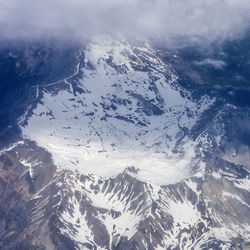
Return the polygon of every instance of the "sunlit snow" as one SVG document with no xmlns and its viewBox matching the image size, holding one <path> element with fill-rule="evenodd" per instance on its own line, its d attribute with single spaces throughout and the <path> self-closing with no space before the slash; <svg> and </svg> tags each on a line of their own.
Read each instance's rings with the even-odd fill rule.
<svg viewBox="0 0 250 250">
<path fill-rule="evenodd" d="M 170 67 L 161 60 L 147 43 L 144 47 L 133 47 L 122 40 L 113 41 L 106 39 L 91 42 L 84 52 L 85 56 L 84 61 L 85 67 L 80 68 L 78 63 L 76 74 L 72 78 L 78 74 L 82 74 L 78 81 L 78 92 L 74 91 L 71 82 L 74 81 L 70 77 L 54 84 L 49 84 L 42 88 L 42 96 L 32 114 L 28 119 L 27 123 L 20 123 L 23 136 L 33 140 L 50 152 L 55 162 L 59 167 L 78 171 L 84 174 L 92 174 L 103 177 L 115 176 L 129 166 L 139 170 L 133 175 L 142 180 L 159 184 L 165 184 L 174 183 L 190 176 L 195 145 L 184 132 L 186 128 L 191 130 L 201 113 L 213 102 L 208 97 L 204 97 L 199 101 L 193 101 L 182 89 L 183 96 L 175 85 L 177 78 L 172 72 Z"/>
</svg>

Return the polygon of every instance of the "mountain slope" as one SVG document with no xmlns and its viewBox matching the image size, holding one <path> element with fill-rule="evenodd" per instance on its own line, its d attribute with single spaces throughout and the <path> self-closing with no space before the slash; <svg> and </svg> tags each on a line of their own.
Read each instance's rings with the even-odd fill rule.
<svg viewBox="0 0 250 250">
<path fill-rule="evenodd" d="M 132 44 L 122 39 L 113 40 L 108 37 L 98 37 L 79 52 L 75 73 L 59 81 L 44 85 L 36 85 L 34 99 L 24 115 L 19 119 L 18 124 L 22 134 L 17 142 L 2 149 L 0 161 L 0 188 L 1 202 L 0 246 L 4 249 L 210 249 L 248 249 L 250 238 L 249 173 L 249 119 L 250 113 L 248 108 L 230 105 L 218 98 L 213 97 L 200 86 L 193 90 L 194 94 L 180 85 L 177 74 L 172 64 L 165 58 L 176 58 L 175 54 L 159 51 L 144 42 Z"/>
<path fill-rule="evenodd" d="M 87 47 L 84 53 L 84 61 L 79 63 L 77 70 L 74 76 L 57 83 L 45 86 L 38 92 L 37 97 L 42 91 L 42 97 L 24 123 L 20 122 L 24 137 L 37 141 L 39 145 L 51 152 L 57 165 L 63 168 L 76 169 L 82 173 L 90 173 L 105 177 L 112 176 L 121 172 L 127 167 L 139 168 L 139 175 L 144 180 L 156 178 L 155 182 L 165 184 L 177 181 L 190 175 L 192 171 L 192 159 L 194 155 L 195 142 L 191 141 L 188 134 L 201 115 L 213 102 L 206 94 L 198 100 L 193 100 L 185 90 L 177 86 L 177 77 L 171 72 L 171 65 L 164 64 L 154 51 L 149 47 L 133 47 L 123 41 L 104 40 L 94 42 Z M 166 168 L 168 168 L 167 175 L 162 177 Z M 151 169 L 152 164 L 156 164 L 157 168 Z"/>
</svg>

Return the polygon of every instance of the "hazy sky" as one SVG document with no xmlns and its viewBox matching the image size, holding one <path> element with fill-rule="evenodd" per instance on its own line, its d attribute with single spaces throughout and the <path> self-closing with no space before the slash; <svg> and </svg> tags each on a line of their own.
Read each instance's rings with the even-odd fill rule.
<svg viewBox="0 0 250 250">
<path fill-rule="evenodd" d="M 31 39 L 50 36 L 63 37 L 78 39 L 82 37 L 89 37 L 97 33 L 126 33 L 131 35 L 138 34 L 149 37 L 155 37 L 160 39 L 171 38 L 178 36 L 185 36 L 189 38 L 200 37 L 207 40 L 212 41 L 219 38 L 236 37 L 240 35 L 246 29 L 249 24 L 250 18 L 250 0 L 0 0 L 0 37 L 11 39 Z"/>
</svg>

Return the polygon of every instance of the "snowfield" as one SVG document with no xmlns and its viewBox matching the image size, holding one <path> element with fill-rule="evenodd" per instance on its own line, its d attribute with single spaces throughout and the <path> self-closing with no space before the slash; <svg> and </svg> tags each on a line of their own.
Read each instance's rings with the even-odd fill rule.
<svg viewBox="0 0 250 250">
<path fill-rule="evenodd" d="M 195 142 L 191 141 L 186 132 L 192 128 L 204 110 L 206 110 L 214 101 L 205 96 L 199 101 L 192 100 L 184 90 L 176 86 L 177 77 L 172 71 L 170 66 L 161 61 L 156 52 L 147 44 L 142 47 L 133 47 L 123 40 L 114 41 L 107 38 L 102 38 L 90 43 L 84 52 L 84 61 L 77 65 L 76 73 L 72 76 L 59 82 L 49 84 L 41 88 L 42 95 L 31 115 L 27 117 L 26 123 L 20 123 L 23 136 L 37 142 L 39 146 L 46 148 L 52 155 L 56 165 L 63 168 L 77 171 L 84 174 L 92 174 L 103 177 L 115 176 L 129 167 L 134 167 L 136 171 L 135 175 L 138 179 L 159 184 L 166 184 L 175 183 L 192 175 L 192 167 L 195 154 Z"/>
</svg>

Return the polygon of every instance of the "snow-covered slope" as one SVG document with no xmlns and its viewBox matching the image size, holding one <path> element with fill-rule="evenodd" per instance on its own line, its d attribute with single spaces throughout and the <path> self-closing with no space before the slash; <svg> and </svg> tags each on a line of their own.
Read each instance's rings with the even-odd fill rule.
<svg viewBox="0 0 250 250">
<path fill-rule="evenodd" d="M 116 175 L 128 167 L 135 167 L 138 171 L 137 175 L 139 179 L 154 183 L 166 184 L 177 182 L 191 175 L 195 153 L 195 142 L 190 140 L 188 133 L 196 123 L 203 111 L 207 109 L 213 101 L 204 95 L 200 100 L 193 100 L 186 91 L 177 86 L 177 77 L 173 72 L 170 65 L 165 64 L 153 49 L 147 43 L 140 47 L 132 46 L 122 40 L 113 40 L 106 38 L 99 38 L 88 45 L 78 66 L 75 75 L 59 82 L 50 84 L 39 89 L 43 95 L 33 112 L 21 126 L 24 137 L 35 141 L 52 153 L 54 161 L 59 167 L 78 171 L 84 174 L 94 174 L 98 176 L 107 177 Z"/>
</svg>

